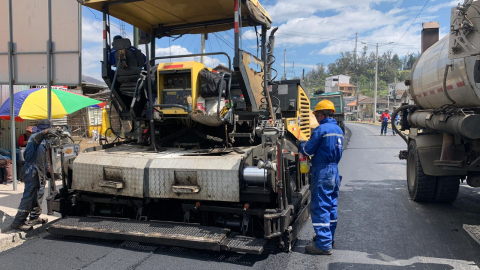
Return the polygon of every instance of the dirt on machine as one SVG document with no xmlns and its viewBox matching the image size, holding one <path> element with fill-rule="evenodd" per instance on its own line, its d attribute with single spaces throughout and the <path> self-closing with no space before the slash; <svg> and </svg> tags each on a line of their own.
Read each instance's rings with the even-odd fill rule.
<svg viewBox="0 0 480 270">
<path fill-rule="evenodd" d="M 392 119 L 398 114 L 402 114 L 400 131 L 408 131 L 408 135 L 399 133 L 408 145 L 408 150 L 400 151 L 400 159 L 407 159 L 407 180 L 409 196 L 415 202 L 426 202 L 451 203 L 456 200 L 460 187 L 460 183 L 465 181 L 470 187 L 480 188 L 480 51 L 478 46 L 480 42 L 480 1 L 465 0 L 464 3 L 452 8 L 449 34 L 439 40 L 439 24 L 435 22 L 424 23 L 422 33 L 422 53 L 412 69 L 410 80 L 406 81 L 413 104 L 404 104 L 393 113 Z M 480 243 L 480 226 L 465 225 L 464 229 Z M 398 131 L 397 126 L 391 125 Z"/>
<path fill-rule="evenodd" d="M 309 173 L 300 169 L 297 141 L 310 139 L 310 103 L 301 80 L 275 81 L 276 73 L 272 66 L 274 62 L 275 29 L 270 31 L 272 20 L 257 0 L 220 0 L 200 1 L 156 0 L 120 1 L 103 0 L 78 0 L 83 5 L 103 13 L 103 48 L 102 77 L 110 88 L 111 110 L 116 110 L 122 120 L 131 121 L 132 129 L 123 140 L 88 149 L 76 157 L 65 172 L 65 179 L 62 189 L 47 199 L 49 212 L 60 212 L 63 218 L 49 227 L 48 231 L 53 234 L 123 240 L 213 250 L 260 254 L 269 241 L 286 251 L 290 250 L 302 227 L 309 217 L 310 205 Z M 161 57 L 155 55 L 155 39 L 228 31 L 234 29 L 234 58 L 224 52 L 219 52 Z M 140 50 L 131 50 L 132 43 L 127 39 L 112 39 L 110 32 L 112 16 L 140 28 Z M 260 57 L 255 56 L 242 49 L 242 31 L 243 27 L 256 27 L 259 35 Z M 210 69 L 200 62 L 183 60 L 202 56 L 222 58 L 225 65 Z M 142 52 L 147 60 L 144 68 Z M 113 68 L 110 57 L 115 57 Z"/>
</svg>

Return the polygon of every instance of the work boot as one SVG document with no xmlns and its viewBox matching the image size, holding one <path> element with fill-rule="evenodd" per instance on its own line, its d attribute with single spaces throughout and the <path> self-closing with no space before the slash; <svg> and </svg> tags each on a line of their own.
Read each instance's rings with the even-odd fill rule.
<svg viewBox="0 0 480 270">
<path fill-rule="evenodd" d="M 40 224 L 45 224 L 49 221 L 48 220 L 47 218 L 36 218 L 34 219 L 30 219 L 28 223 L 28 224 L 32 226 Z"/>
<path fill-rule="evenodd" d="M 33 227 L 29 225 L 22 223 L 12 223 L 11 228 L 12 229 L 24 231 L 28 231 L 32 229 Z"/>
<path fill-rule="evenodd" d="M 312 239 L 313 243 L 317 242 L 316 241 L 316 236 L 315 233 Z M 333 239 L 332 244 L 332 248 L 334 248 L 334 245 L 335 241 Z"/>
<path fill-rule="evenodd" d="M 330 250 L 321 250 L 316 247 L 314 243 L 313 244 L 305 247 L 305 252 L 310 254 L 317 255 L 329 255 L 333 254 L 333 252 L 330 248 Z"/>
</svg>

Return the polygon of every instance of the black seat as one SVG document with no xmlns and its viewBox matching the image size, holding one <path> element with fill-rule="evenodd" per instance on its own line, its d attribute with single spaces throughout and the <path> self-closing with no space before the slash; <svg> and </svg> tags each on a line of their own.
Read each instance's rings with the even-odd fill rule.
<svg viewBox="0 0 480 270">
<path fill-rule="evenodd" d="M 144 64 L 144 60 L 141 51 L 137 49 L 136 51 L 130 50 L 131 46 L 131 43 L 129 39 L 118 39 L 113 41 L 113 49 L 116 50 L 115 58 L 116 64 L 118 71 L 117 78 L 117 82 L 120 83 L 119 90 L 123 95 L 129 96 L 133 97 L 135 90 L 137 81 L 140 77 L 140 73 Z"/>
</svg>

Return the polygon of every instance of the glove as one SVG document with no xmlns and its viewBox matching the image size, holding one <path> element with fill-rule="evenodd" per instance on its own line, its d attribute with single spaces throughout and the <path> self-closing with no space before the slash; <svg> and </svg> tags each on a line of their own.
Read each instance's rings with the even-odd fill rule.
<svg viewBox="0 0 480 270">
<path fill-rule="evenodd" d="M 297 147 L 300 148 L 302 144 L 306 143 L 308 141 L 302 140 L 297 140 Z"/>
<path fill-rule="evenodd" d="M 48 129 L 47 129 L 43 132 L 45 132 L 46 137 L 54 137 L 58 136 L 58 131 L 54 128 L 50 128 Z"/>
</svg>

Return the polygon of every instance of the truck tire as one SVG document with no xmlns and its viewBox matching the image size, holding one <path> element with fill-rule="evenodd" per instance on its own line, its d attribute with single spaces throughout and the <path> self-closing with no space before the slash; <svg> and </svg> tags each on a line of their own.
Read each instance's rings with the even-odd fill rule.
<svg viewBox="0 0 480 270">
<path fill-rule="evenodd" d="M 412 200 L 416 202 L 429 202 L 434 200 L 435 193 L 436 189 L 436 177 L 425 174 L 422 167 L 418 152 L 417 146 L 415 140 L 411 140 L 409 144 L 408 150 L 407 165 L 407 183 L 409 195 Z"/>
<path fill-rule="evenodd" d="M 435 202 L 444 203 L 453 203 L 456 199 L 459 191 L 460 181 L 460 177 L 456 176 L 442 176 L 437 178 L 435 196 L 434 195 L 434 200 Z"/>
</svg>

